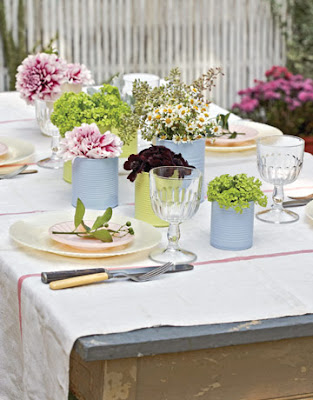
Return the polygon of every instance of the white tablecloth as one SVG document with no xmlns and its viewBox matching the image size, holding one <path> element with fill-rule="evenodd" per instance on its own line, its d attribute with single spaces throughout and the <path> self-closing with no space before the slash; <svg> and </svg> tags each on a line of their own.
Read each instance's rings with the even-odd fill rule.
<svg viewBox="0 0 313 400">
<path fill-rule="evenodd" d="M 313 224 L 305 215 L 303 206 L 296 210 L 300 215 L 300 221 L 294 224 L 277 226 L 255 220 L 254 245 L 251 249 L 236 252 L 219 250 L 210 246 L 210 204 L 204 201 L 195 217 L 181 225 L 181 246 L 196 252 L 198 256 L 194 271 L 186 273 L 170 274 L 144 284 L 133 284 L 129 282 L 107 283 L 53 292 L 48 286 L 41 283 L 39 275 L 42 271 L 69 269 L 92 266 L 125 267 L 152 265 L 147 252 L 112 259 L 86 260 L 63 257 L 17 246 L 8 236 L 9 226 L 19 220 L 56 210 L 75 211 L 71 205 L 71 186 L 62 180 L 62 171 L 39 169 L 39 173 L 0 182 L 0 399 L 55 400 L 67 399 L 69 379 L 69 357 L 73 344 L 77 338 L 85 335 L 114 333 L 155 326 L 169 325 L 180 326 L 254 320 L 304 314 L 313 312 L 313 271 L 312 267 L 313 245 Z M 35 161 L 49 154 L 50 139 L 40 133 L 35 120 L 33 108 L 24 104 L 15 93 L 0 94 L 0 136 L 11 136 L 31 141 L 36 147 Z M 243 172 L 257 176 L 255 150 L 246 152 L 223 154 L 207 152 L 206 163 L 206 182 L 223 173 L 233 174 Z M 120 175 L 120 206 L 113 212 L 134 216 L 134 184 L 127 181 L 125 175 Z M 313 191 L 313 157 L 305 153 L 304 167 L 298 180 L 286 189 L 287 193 L 297 193 L 301 190 Z M 271 187 L 264 183 L 264 190 L 270 195 Z M 166 229 L 162 229 L 163 242 L 166 243 Z"/>
</svg>

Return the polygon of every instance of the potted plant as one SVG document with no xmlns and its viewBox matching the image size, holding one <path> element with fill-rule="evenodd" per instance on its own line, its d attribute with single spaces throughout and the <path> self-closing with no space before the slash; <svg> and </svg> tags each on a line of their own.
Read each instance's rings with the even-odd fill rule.
<svg viewBox="0 0 313 400">
<path fill-rule="evenodd" d="M 181 153 L 186 160 L 197 168 L 204 174 L 205 154 L 205 139 L 208 137 L 214 138 L 223 134 L 223 128 L 228 128 L 226 116 L 211 117 L 209 113 L 209 103 L 204 99 L 203 92 L 212 88 L 217 77 L 221 72 L 220 68 L 212 69 L 195 81 L 190 86 L 182 82 L 179 68 L 174 68 L 166 79 L 166 83 L 159 87 L 151 88 L 146 82 L 136 81 L 133 86 L 134 108 L 133 114 L 139 117 L 139 127 L 143 138 L 149 140 L 155 139 L 157 145 L 162 145 L 169 148 L 175 153 Z"/>
<path fill-rule="evenodd" d="M 26 57 L 17 69 L 16 80 L 16 89 L 20 94 L 21 98 L 29 104 L 35 105 L 36 109 L 36 118 L 43 134 L 51 136 L 51 127 L 49 130 L 50 116 L 53 110 L 54 102 L 60 97 L 62 93 L 71 91 L 77 93 L 81 91 L 83 85 L 89 85 L 93 83 L 90 71 L 82 64 L 74 64 L 68 63 L 58 55 L 56 50 L 48 49 L 50 50 Z"/>
<path fill-rule="evenodd" d="M 119 137 L 109 131 L 101 134 L 96 124 L 83 124 L 79 127 L 76 127 L 65 134 L 65 138 L 61 140 L 61 152 L 65 161 L 73 160 L 73 166 L 72 205 L 76 207 L 77 199 L 80 198 L 88 209 L 104 209 L 108 207 L 114 207 L 118 205 L 118 158 L 121 154 L 122 142 Z"/>
<path fill-rule="evenodd" d="M 82 92 L 77 94 L 73 93 L 65 93 L 54 103 L 54 110 L 51 116 L 51 121 L 59 128 L 60 134 L 63 138 L 67 131 L 71 131 L 75 127 L 79 126 L 83 123 L 91 124 L 95 123 L 98 127 L 101 133 L 109 130 L 120 137 L 123 142 L 123 147 L 121 156 L 126 158 L 131 154 L 137 152 L 137 129 L 138 125 L 134 122 L 128 121 L 128 117 L 131 113 L 131 109 L 126 103 L 121 100 L 119 92 L 116 87 L 109 85 L 103 85 L 99 91 L 89 94 Z M 65 162 L 64 169 L 64 178 L 67 182 L 71 182 L 71 164 Z"/>
<path fill-rule="evenodd" d="M 225 250 L 241 250 L 250 248 L 253 243 L 254 204 L 258 204 L 264 208 L 267 204 L 267 198 L 260 188 L 262 184 L 260 180 L 253 177 L 249 177 L 245 174 L 239 174 L 232 176 L 225 174 L 211 180 L 208 185 L 207 195 L 208 201 L 212 202 L 211 215 L 211 223 L 210 244 L 214 247 Z"/>
<path fill-rule="evenodd" d="M 313 154 L 313 79 L 306 79 L 301 75 L 293 75 L 286 67 L 274 66 L 265 72 L 266 80 L 263 81 L 255 80 L 255 86 L 238 92 L 241 97 L 241 101 L 233 105 L 232 110 L 244 118 L 250 119 L 254 121 L 265 123 L 277 127 L 284 133 L 302 137 L 306 141 L 305 150 Z"/>
<path fill-rule="evenodd" d="M 153 145 L 150 147 L 143 150 L 137 154 L 132 154 L 124 164 L 124 169 L 131 172 L 127 177 L 131 182 L 135 182 L 135 218 L 142 220 L 156 226 L 160 227 L 168 226 L 168 223 L 156 216 L 152 208 L 150 198 L 150 190 L 149 171 L 153 168 L 163 166 L 189 166 L 188 162 L 183 158 L 181 154 L 176 154 L 172 151 L 164 146 L 157 146 Z"/>
</svg>

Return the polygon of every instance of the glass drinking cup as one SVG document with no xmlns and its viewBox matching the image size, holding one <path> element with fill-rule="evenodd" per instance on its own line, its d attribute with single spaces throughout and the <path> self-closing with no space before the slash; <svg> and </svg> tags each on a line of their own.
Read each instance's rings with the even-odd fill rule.
<svg viewBox="0 0 313 400">
<path fill-rule="evenodd" d="M 168 243 L 167 248 L 157 249 L 150 253 L 150 258 L 159 263 L 170 261 L 176 264 L 189 263 L 195 260 L 197 256 L 188 250 L 184 250 L 179 247 L 180 230 L 179 226 L 182 222 L 191 218 L 197 211 L 200 205 L 202 184 L 202 174 L 200 170 L 194 168 L 175 166 L 159 167 L 153 169 L 149 172 L 150 176 L 150 191 L 151 203 L 154 213 L 163 220 L 169 222 L 168 235 L 167 233 Z"/>
<path fill-rule="evenodd" d="M 265 181 L 274 185 L 273 195 L 272 193 L 273 204 L 271 208 L 257 213 L 256 216 L 259 220 L 270 223 L 282 224 L 296 222 L 300 217 L 294 212 L 283 208 L 282 204 L 284 199 L 284 195 L 283 186 L 292 183 L 297 179 L 303 164 L 304 146 L 304 140 L 298 137 L 289 135 L 281 135 L 277 136 L 270 136 L 257 139 L 257 164 L 261 176 Z"/>
</svg>

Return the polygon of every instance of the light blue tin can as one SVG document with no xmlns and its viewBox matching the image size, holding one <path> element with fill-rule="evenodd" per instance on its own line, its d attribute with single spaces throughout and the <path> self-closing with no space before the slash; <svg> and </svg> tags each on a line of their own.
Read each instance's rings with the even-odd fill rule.
<svg viewBox="0 0 313 400">
<path fill-rule="evenodd" d="M 94 159 L 76 157 L 73 163 L 72 174 L 72 205 L 76 208 L 77 198 L 81 199 L 87 209 L 91 209 L 104 210 L 109 207 L 116 207 L 118 204 L 118 158 Z"/>
<path fill-rule="evenodd" d="M 221 208 L 216 201 L 212 202 L 211 215 L 211 222 L 210 243 L 213 247 L 224 250 L 243 250 L 252 247 L 253 243 L 254 212 L 254 203 L 250 201 L 250 207 L 243 210 L 242 214 L 238 213 L 233 209 L 229 209 Z"/>
</svg>

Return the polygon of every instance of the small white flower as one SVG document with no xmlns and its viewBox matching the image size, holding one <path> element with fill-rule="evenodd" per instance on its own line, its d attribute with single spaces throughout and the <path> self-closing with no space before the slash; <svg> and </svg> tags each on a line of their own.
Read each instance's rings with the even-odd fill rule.
<svg viewBox="0 0 313 400">
<path fill-rule="evenodd" d="M 215 136 L 221 136 L 223 134 L 223 130 L 221 126 L 217 125 L 213 125 L 210 129 L 210 132 Z"/>
<path fill-rule="evenodd" d="M 182 141 L 180 136 L 178 135 L 174 135 L 172 140 L 173 140 L 174 143 L 180 143 Z"/>
</svg>

